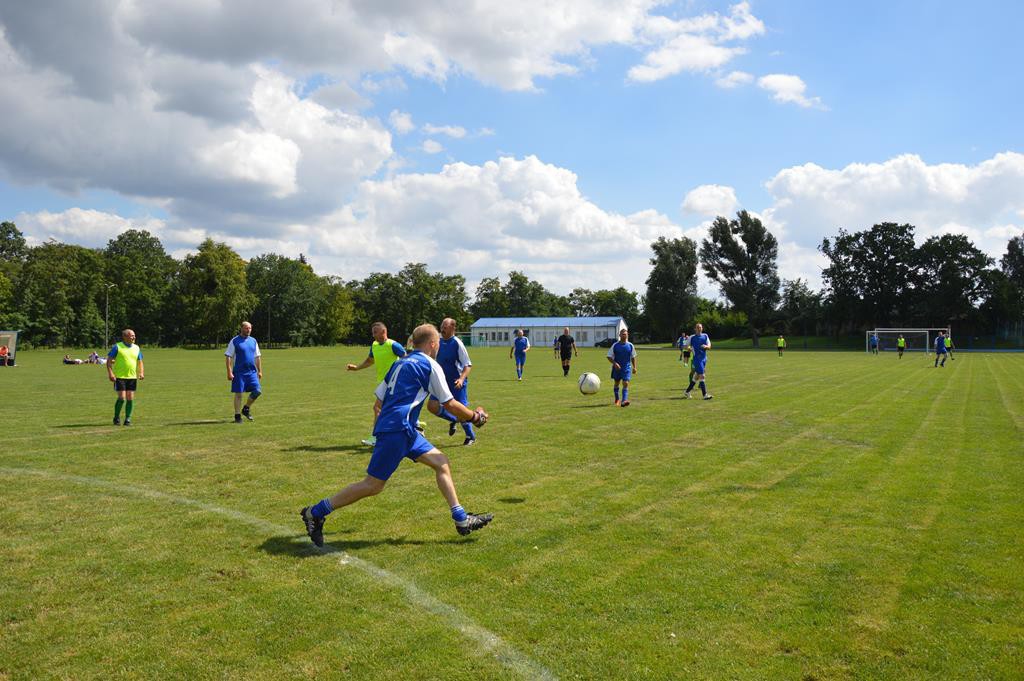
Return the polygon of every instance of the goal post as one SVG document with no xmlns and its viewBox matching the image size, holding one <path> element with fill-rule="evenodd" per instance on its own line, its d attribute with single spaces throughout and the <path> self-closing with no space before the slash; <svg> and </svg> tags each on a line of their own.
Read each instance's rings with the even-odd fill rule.
<svg viewBox="0 0 1024 681">
<path fill-rule="evenodd" d="M 908 328 L 877 328 L 865 332 L 865 352 L 871 352 L 871 339 L 872 335 L 878 336 L 878 351 L 896 351 L 898 337 L 902 334 L 906 342 L 906 352 L 919 351 L 926 353 L 931 353 L 934 339 L 940 331 L 946 332 L 947 336 L 950 335 L 950 327 Z"/>
</svg>

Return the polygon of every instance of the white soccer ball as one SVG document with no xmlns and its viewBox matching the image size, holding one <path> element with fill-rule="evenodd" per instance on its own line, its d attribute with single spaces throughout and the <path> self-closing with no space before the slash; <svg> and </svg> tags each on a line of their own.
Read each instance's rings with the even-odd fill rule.
<svg viewBox="0 0 1024 681">
<path fill-rule="evenodd" d="M 596 394 L 600 390 L 601 384 L 600 378 L 596 374 L 587 372 L 580 376 L 578 382 L 578 386 L 581 393 L 588 395 Z"/>
</svg>

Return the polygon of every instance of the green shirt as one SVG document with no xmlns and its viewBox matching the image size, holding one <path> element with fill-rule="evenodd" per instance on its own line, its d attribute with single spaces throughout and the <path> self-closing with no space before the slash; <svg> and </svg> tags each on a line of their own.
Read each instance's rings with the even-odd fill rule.
<svg viewBox="0 0 1024 681">
<path fill-rule="evenodd" d="M 945 337 L 944 341 L 946 348 L 948 348 L 952 347 L 952 342 L 951 337 Z"/>
<path fill-rule="evenodd" d="M 141 348 L 136 344 L 128 345 L 123 342 L 118 342 L 113 348 L 112 353 L 116 353 L 112 358 L 114 363 L 113 370 L 115 378 L 126 379 L 137 379 L 138 375 L 137 373 L 138 363 L 142 358 Z"/>
<path fill-rule="evenodd" d="M 785 342 L 784 338 L 778 338 L 777 341 L 777 345 L 780 349 L 785 347 Z"/>
<path fill-rule="evenodd" d="M 897 344 L 898 348 L 905 348 L 906 343 L 905 339 L 901 337 L 897 339 Z"/>
<path fill-rule="evenodd" d="M 370 353 L 374 360 L 374 364 L 376 371 L 378 384 L 383 381 L 388 371 L 396 360 L 400 357 L 406 354 L 404 349 L 400 344 L 393 340 L 389 339 L 386 343 L 382 344 L 373 340 Z"/>
</svg>

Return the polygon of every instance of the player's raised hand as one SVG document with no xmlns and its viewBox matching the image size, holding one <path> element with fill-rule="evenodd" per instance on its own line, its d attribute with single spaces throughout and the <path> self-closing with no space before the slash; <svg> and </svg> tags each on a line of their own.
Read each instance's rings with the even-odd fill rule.
<svg viewBox="0 0 1024 681">
<path fill-rule="evenodd" d="M 616 370 L 620 370 L 621 372 L 621 368 L 622 368 L 620 364 L 616 362 L 614 362 L 613 365 Z"/>
<path fill-rule="evenodd" d="M 358 369 L 357 365 L 350 363 L 346 367 L 348 371 L 354 371 L 358 370 Z"/>
<path fill-rule="evenodd" d="M 489 416 L 485 410 L 481 407 L 477 407 L 474 412 L 473 424 L 481 427 L 485 425 L 489 419 Z"/>
</svg>

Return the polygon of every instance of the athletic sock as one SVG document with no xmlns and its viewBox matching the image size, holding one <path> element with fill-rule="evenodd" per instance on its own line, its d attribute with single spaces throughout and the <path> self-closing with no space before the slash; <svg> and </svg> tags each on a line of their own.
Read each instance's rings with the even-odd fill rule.
<svg viewBox="0 0 1024 681">
<path fill-rule="evenodd" d="M 133 409 L 133 400 L 127 400 L 125 406 L 125 416 L 126 420 L 130 420 L 132 415 Z"/>
<path fill-rule="evenodd" d="M 567 366 L 563 366 L 563 375 L 566 376 L 568 375 L 570 369 L 571 368 Z"/>
<path fill-rule="evenodd" d="M 619 399 L 619 389 L 617 386 L 613 388 L 614 397 L 617 402 Z"/>
<path fill-rule="evenodd" d="M 452 519 L 456 522 L 461 522 L 467 520 L 467 513 L 461 505 L 456 505 L 451 508 L 451 515 Z"/>
<path fill-rule="evenodd" d="M 441 407 L 439 412 L 438 417 L 450 422 L 455 423 L 459 421 L 456 417 L 443 407 Z"/>
<path fill-rule="evenodd" d="M 325 498 L 310 508 L 310 513 L 313 517 L 318 519 L 327 516 L 334 510 L 328 498 Z"/>
<path fill-rule="evenodd" d="M 622 401 L 628 401 L 628 388 L 623 388 L 622 395 Z"/>
<path fill-rule="evenodd" d="M 125 400 L 118 398 L 115 403 L 115 415 L 114 413 L 115 418 L 120 418 L 121 411 L 124 404 Z"/>
<path fill-rule="evenodd" d="M 707 394 L 706 386 L 704 381 L 700 381 L 699 384 L 700 389 L 702 393 L 702 395 L 706 396 Z"/>
<path fill-rule="evenodd" d="M 475 433 L 472 424 L 468 422 L 463 422 L 462 426 L 467 438 L 471 439 L 475 439 Z"/>
<path fill-rule="evenodd" d="M 691 392 L 695 386 L 695 382 L 691 379 L 689 385 L 686 390 L 687 393 Z"/>
</svg>

